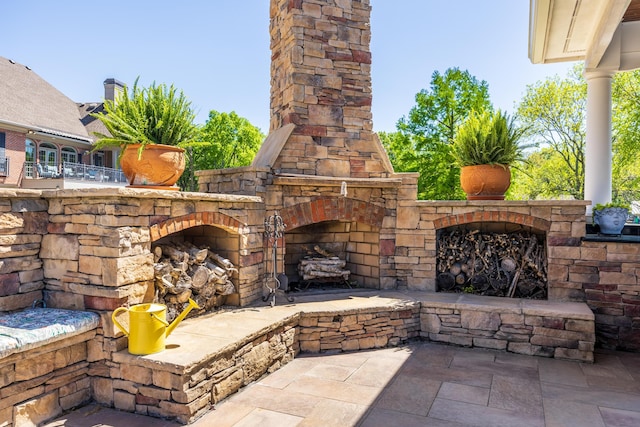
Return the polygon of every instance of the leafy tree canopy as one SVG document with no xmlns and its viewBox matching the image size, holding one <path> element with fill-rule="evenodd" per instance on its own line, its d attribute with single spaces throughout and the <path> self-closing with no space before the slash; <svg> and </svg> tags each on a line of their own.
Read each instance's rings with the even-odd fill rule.
<svg viewBox="0 0 640 427">
<path fill-rule="evenodd" d="M 407 116 L 400 119 L 397 124 L 397 134 L 388 134 L 380 138 L 390 154 L 392 163 L 397 171 L 412 171 L 421 173 L 418 183 L 418 198 L 423 199 L 431 199 L 448 200 L 461 199 L 465 197 L 459 185 L 459 168 L 452 166 L 454 162 L 451 145 L 458 127 L 467 117 L 472 110 L 481 111 L 493 109 L 489 99 L 487 81 L 479 81 L 467 71 L 463 71 L 457 68 L 449 68 L 442 74 L 437 71 L 433 73 L 430 88 L 421 90 L 415 97 L 416 103 Z"/>
<path fill-rule="evenodd" d="M 241 117 L 235 112 L 223 113 L 212 110 L 206 123 L 201 127 L 198 141 L 187 146 L 187 169 L 179 181 L 181 188 L 195 192 L 198 188 L 194 171 L 246 166 L 250 165 L 265 137 L 259 129 L 251 124 L 246 118 Z"/>
<path fill-rule="evenodd" d="M 584 148 L 586 137 L 586 83 L 582 75 L 582 66 L 575 66 L 566 78 L 562 79 L 557 76 L 528 86 L 525 95 L 518 108 L 518 115 L 521 121 L 527 127 L 529 140 L 544 149 L 549 148 L 555 155 L 545 150 L 541 158 L 553 159 L 557 167 L 563 171 L 567 180 L 556 196 L 567 194 L 577 199 L 582 199 L 584 194 Z M 545 180 L 530 181 L 529 197 L 548 193 L 549 187 L 545 188 Z M 531 175 L 536 175 L 540 172 L 531 170 L 540 158 L 532 157 L 533 161 L 525 171 Z M 553 182 L 556 177 L 548 177 Z M 555 171 L 550 172 L 557 175 Z"/>
</svg>

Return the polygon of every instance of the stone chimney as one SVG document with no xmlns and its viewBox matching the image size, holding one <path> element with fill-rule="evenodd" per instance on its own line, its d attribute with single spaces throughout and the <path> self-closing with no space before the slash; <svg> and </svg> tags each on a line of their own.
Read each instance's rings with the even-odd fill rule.
<svg viewBox="0 0 640 427">
<path fill-rule="evenodd" d="M 121 82 L 113 78 L 109 78 L 104 81 L 105 96 L 104 94 L 105 100 L 115 101 L 116 94 L 121 92 L 124 87 L 124 83 Z"/>
<path fill-rule="evenodd" d="M 279 172 L 322 176 L 362 178 L 384 177 L 393 172 L 376 135 L 372 134 L 372 90 L 371 86 L 370 19 L 371 7 L 368 0 L 270 0 L 270 25 L 272 60 L 271 65 L 271 111 L 270 132 L 275 131 L 290 123 L 295 125 L 293 132 L 281 149 L 276 161 L 270 165 Z"/>
</svg>

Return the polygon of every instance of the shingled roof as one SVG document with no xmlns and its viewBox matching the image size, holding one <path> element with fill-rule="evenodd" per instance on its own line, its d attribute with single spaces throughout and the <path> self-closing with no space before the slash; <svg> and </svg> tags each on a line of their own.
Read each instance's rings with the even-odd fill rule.
<svg viewBox="0 0 640 427">
<path fill-rule="evenodd" d="M 6 58 L 0 56 L 0 111 L 0 123 L 7 123 L 37 132 L 74 139 L 85 142 L 92 142 L 94 138 L 82 122 L 81 109 L 77 104 L 43 79 L 28 67 Z"/>
</svg>

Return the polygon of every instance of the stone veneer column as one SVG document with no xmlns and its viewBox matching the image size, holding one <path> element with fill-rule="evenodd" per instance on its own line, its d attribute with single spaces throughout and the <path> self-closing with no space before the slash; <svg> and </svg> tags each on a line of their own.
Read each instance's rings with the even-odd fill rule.
<svg viewBox="0 0 640 427">
<path fill-rule="evenodd" d="M 379 154 L 372 145 L 371 83 L 370 22 L 370 0 L 271 0 L 270 24 L 272 58 L 271 73 L 271 119 L 270 128 L 272 132 L 284 125 L 294 123 L 296 127 L 272 168 L 282 172 L 326 176 L 368 178 L 386 176 Z"/>
</svg>

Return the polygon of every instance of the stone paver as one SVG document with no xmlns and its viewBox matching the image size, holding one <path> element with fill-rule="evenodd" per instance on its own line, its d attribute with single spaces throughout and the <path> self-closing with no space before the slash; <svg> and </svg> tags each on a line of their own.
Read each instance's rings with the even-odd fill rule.
<svg viewBox="0 0 640 427">
<path fill-rule="evenodd" d="M 597 351 L 595 364 L 587 364 L 519 355 L 497 351 L 456 347 L 426 342 L 415 342 L 398 348 L 323 355 L 301 355 L 279 370 L 246 387 L 219 404 L 211 411 L 190 425 L 195 427 L 286 426 L 354 426 L 371 427 L 392 425 L 405 427 L 424 426 L 458 427 L 463 426 L 594 426 L 615 427 L 640 425 L 640 354 L 605 351 Z M 50 423 L 47 427 L 86 427 L 99 425 L 103 427 L 139 426 L 178 427 L 176 423 L 89 405 Z"/>
</svg>

